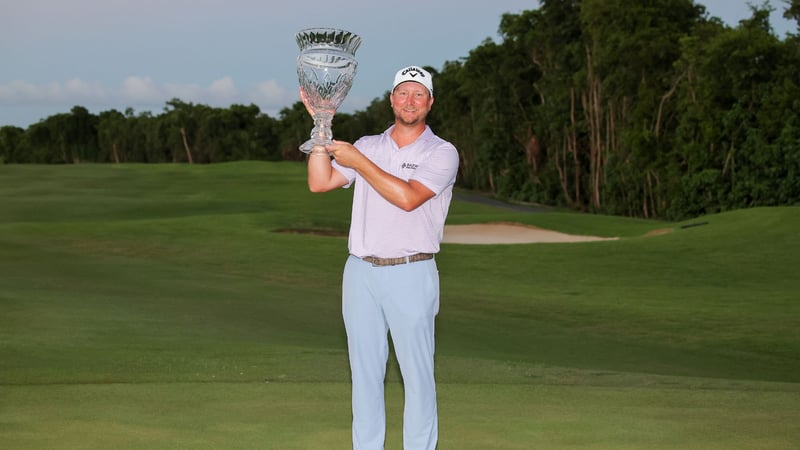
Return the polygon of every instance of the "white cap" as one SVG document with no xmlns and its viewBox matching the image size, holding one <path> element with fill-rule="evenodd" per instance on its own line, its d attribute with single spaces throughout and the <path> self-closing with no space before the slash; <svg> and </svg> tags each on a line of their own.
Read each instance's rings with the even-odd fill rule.
<svg viewBox="0 0 800 450">
<path fill-rule="evenodd" d="M 433 90 L 432 75 L 427 71 L 417 66 L 408 66 L 398 71 L 395 76 L 392 91 L 400 84 L 407 81 L 413 81 L 421 84 L 428 89 L 432 98 L 433 95 Z"/>
</svg>

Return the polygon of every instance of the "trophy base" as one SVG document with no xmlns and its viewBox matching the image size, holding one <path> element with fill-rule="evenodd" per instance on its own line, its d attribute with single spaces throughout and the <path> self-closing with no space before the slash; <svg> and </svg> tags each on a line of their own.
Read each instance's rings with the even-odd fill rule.
<svg viewBox="0 0 800 450">
<path fill-rule="evenodd" d="M 323 150 L 325 146 L 331 144 L 332 140 L 309 139 L 299 147 L 299 150 L 304 153 L 309 154 L 316 148 L 319 148 Z"/>
</svg>

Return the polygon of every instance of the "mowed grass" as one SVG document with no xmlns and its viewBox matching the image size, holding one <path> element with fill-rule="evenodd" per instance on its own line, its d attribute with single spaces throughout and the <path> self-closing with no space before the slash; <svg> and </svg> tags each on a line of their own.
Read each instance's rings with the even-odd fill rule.
<svg viewBox="0 0 800 450">
<path fill-rule="evenodd" d="M 345 256 L 351 192 L 307 193 L 303 164 L 245 162 L 211 166 L 157 165 L 0 166 L 0 448 L 141 449 L 164 448 L 345 449 L 350 447 L 349 374 L 338 287 Z M 620 237 L 613 241 L 567 244 L 485 245 L 444 245 L 438 260 L 442 286 L 442 307 L 437 322 L 437 373 L 440 408 L 440 449 L 795 449 L 800 442 L 800 207 L 758 208 L 669 223 L 561 212 L 523 213 L 454 200 L 448 223 L 518 222 L 570 233 Z M 387 450 L 401 448 L 402 387 L 397 366 L 391 359 L 387 382 Z"/>
</svg>

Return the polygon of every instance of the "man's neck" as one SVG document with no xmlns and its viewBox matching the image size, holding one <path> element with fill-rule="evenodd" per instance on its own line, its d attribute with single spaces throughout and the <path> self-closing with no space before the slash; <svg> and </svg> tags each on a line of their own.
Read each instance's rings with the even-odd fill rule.
<svg viewBox="0 0 800 450">
<path fill-rule="evenodd" d="M 425 121 L 412 125 L 407 125 L 396 122 L 393 130 L 391 136 L 399 148 L 409 145 L 415 141 L 425 131 L 426 127 Z"/>
</svg>

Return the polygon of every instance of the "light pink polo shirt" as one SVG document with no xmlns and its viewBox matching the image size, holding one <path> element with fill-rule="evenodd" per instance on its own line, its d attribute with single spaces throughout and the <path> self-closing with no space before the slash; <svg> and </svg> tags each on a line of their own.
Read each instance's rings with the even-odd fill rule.
<svg viewBox="0 0 800 450">
<path fill-rule="evenodd" d="M 387 201 L 354 170 L 339 165 L 334 161 L 332 166 L 349 180 L 345 188 L 349 188 L 355 182 L 349 239 L 349 252 L 358 257 L 372 256 L 385 258 L 406 256 L 418 253 L 438 253 L 442 239 L 445 220 L 448 212 L 459 163 L 458 152 L 452 144 L 436 136 L 428 126 L 413 144 L 399 148 L 391 137 L 393 126 L 380 135 L 366 136 L 355 142 L 354 146 L 381 169 L 406 181 L 416 180 L 434 192 L 435 196 L 412 211 L 407 212 Z"/>
</svg>

